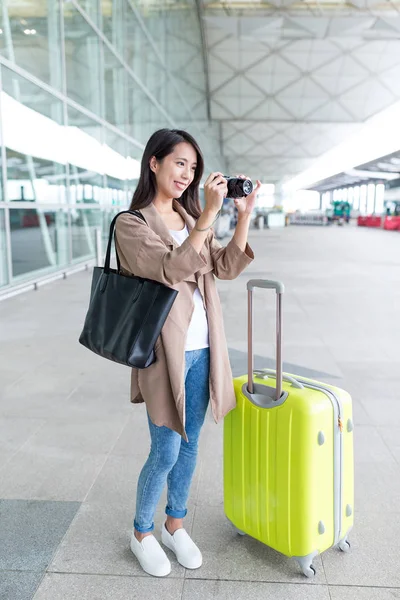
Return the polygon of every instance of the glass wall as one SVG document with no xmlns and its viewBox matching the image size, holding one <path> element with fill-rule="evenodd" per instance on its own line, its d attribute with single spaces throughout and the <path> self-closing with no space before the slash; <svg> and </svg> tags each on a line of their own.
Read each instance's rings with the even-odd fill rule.
<svg viewBox="0 0 400 600">
<path fill-rule="evenodd" d="M 385 186 L 382 184 L 376 184 L 372 183 L 367 185 L 355 186 L 333 190 L 333 200 L 346 200 L 352 205 L 352 210 L 363 215 L 370 215 L 374 214 L 381 215 L 384 211 L 384 194 Z M 328 197 L 331 194 L 328 192 L 322 195 L 323 209 L 326 204 Z"/>
<path fill-rule="evenodd" d="M 94 258 L 96 249 L 96 229 L 100 230 L 105 241 L 111 219 L 119 211 L 127 207 L 136 185 L 144 146 L 152 132 L 162 127 L 185 128 L 197 139 L 205 155 L 206 171 L 224 170 L 225 166 L 219 153 L 218 132 L 207 120 L 206 88 L 200 27 L 195 0 L 163 0 L 146 4 L 138 0 L 55 0 L 39 3 L 35 0 L 14 0 L 0 3 L 0 122 L 2 158 L 0 172 L 0 290 Z"/>
</svg>

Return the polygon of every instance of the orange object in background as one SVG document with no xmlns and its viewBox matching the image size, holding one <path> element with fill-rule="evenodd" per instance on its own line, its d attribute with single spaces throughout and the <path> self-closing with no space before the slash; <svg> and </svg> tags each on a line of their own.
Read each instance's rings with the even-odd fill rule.
<svg viewBox="0 0 400 600">
<path fill-rule="evenodd" d="M 385 218 L 384 225 L 384 229 L 387 230 L 396 231 L 400 231 L 400 216 L 388 216 Z"/>
</svg>

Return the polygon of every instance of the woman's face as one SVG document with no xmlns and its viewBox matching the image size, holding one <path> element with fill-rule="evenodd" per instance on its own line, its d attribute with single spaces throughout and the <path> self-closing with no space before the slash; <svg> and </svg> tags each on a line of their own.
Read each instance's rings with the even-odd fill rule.
<svg viewBox="0 0 400 600">
<path fill-rule="evenodd" d="M 175 147 L 172 153 L 168 155 L 159 163 L 153 156 L 150 162 L 150 166 L 155 174 L 157 183 L 157 191 L 168 198 L 180 198 L 182 194 L 190 185 L 194 178 L 197 162 L 197 154 L 192 145 L 186 142 L 182 142 Z"/>
</svg>

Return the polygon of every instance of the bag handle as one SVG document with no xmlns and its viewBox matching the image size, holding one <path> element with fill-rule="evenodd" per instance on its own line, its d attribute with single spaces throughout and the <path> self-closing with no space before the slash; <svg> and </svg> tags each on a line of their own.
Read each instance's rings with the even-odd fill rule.
<svg viewBox="0 0 400 600">
<path fill-rule="evenodd" d="M 138 217 L 142 219 L 146 224 L 146 221 L 142 214 L 138 211 L 125 210 L 118 213 L 113 219 L 110 225 L 109 236 L 105 258 L 104 267 L 104 272 L 107 276 L 110 272 L 111 249 L 116 219 L 122 214 L 128 213 Z M 118 273 L 120 270 L 120 263 L 117 251 L 116 250 L 116 254 Z"/>
<path fill-rule="evenodd" d="M 254 279 L 248 281 L 247 285 L 248 295 L 248 393 L 254 394 L 254 386 L 253 377 L 254 367 L 253 344 L 253 290 L 255 287 L 276 290 L 277 297 L 276 334 L 276 400 L 279 400 L 282 394 L 282 304 L 282 296 L 284 292 L 284 286 L 282 282 L 267 280 Z"/>
</svg>

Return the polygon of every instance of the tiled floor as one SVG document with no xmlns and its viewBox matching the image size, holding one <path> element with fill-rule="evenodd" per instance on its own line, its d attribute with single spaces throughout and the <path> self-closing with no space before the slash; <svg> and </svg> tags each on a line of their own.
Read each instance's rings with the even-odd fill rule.
<svg viewBox="0 0 400 600">
<path fill-rule="evenodd" d="M 400 404 L 397 394 L 400 382 L 400 234 L 351 228 L 292 228 L 281 231 L 253 231 L 250 238 L 257 260 L 235 281 L 218 282 L 234 374 L 246 372 L 246 280 L 252 277 L 284 280 L 286 287 L 284 302 L 284 354 L 286 371 L 322 379 L 347 389 L 353 394 L 355 423 L 356 517 L 351 553 L 345 555 L 333 550 L 316 559 L 317 576 L 312 582 L 302 577 L 295 563 L 251 539 L 237 536 L 224 516 L 222 481 L 222 427 L 207 419 L 202 439 L 199 463 L 192 489 L 187 526 L 203 551 L 204 565 L 199 571 L 187 572 L 174 561 L 172 575 L 160 581 L 143 574 L 129 550 L 136 481 L 149 445 L 144 409 L 129 404 L 129 370 L 94 356 L 77 343 L 88 299 L 91 274 L 87 272 L 0 303 L 0 600 L 127 600 L 159 597 L 165 600 L 268 600 L 400 600 Z M 274 295 L 257 290 L 255 296 L 256 334 L 255 345 L 256 367 L 269 367 L 273 365 Z M 162 521 L 162 502 L 156 517 L 157 529 Z"/>
</svg>

